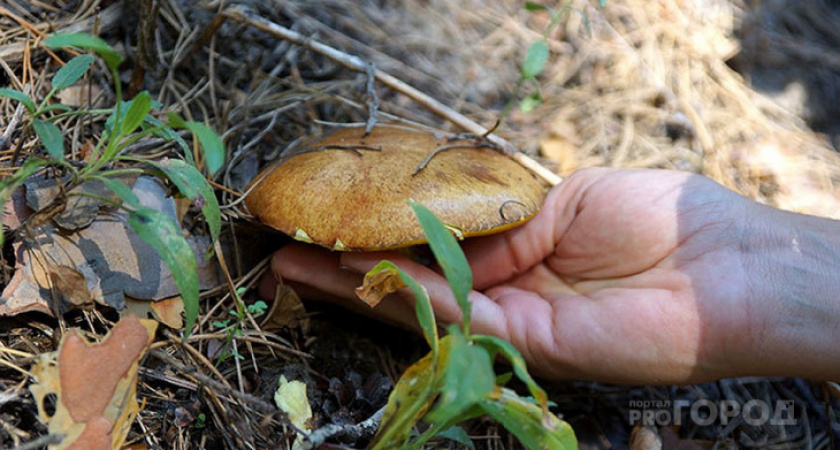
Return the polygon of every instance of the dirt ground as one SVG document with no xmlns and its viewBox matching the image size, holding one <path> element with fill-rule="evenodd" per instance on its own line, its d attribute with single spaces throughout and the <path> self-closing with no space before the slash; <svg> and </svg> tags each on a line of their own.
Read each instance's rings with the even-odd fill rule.
<svg viewBox="0 0 840 450">
<path fill-rule="evenodd" d="M 526 10 L 519 1 L 300 0 L 236 1 L 138 0 L 9 0 L 0 4 L 0 85 L 43 96 L 58 65 L 39 43 L 56 30 L 94 31 L 128 58 L 118 71 L 129 96 L 146 89 L 162 107 L 213 127 L 223 138 L 228 151 L 226 165 L 213 180 L 221 207 L 227 264 L 203 293 L 199 327 L 188 345 L 181 345 L 177 330 L 161 324 L 154 343 L 140 363 L 136 396 L 143 404 L 127 438 L 131 448 L 291 448 L 294 434 L 272 399 L 280 375 L 306 382 L 316 429 L 335 424 L 341 430 L 320 448 L 362 448 L 372 435 L 356 426 L 382 407 L 399 374 L 426 351 L 419 337 L 327 306 L 307 304 L 304 320 L 248 324 L 235 339 L 213 328 L 213 322 L 227 320 L 233 307 L 227 275 L 249 305 L 257 301 L 255 289 L 270 251 L 289 240 L 253 225 L 238 199 L 250 179 L 282 150 L 334 123 L 363 122 L 368 118 L 368 77 L 308 48 L 316 41 L 372 64 L 483 126 L 491 128 L 514 94 L 525 52 L 550 26 L 548 14 Z M 520 92 L 522 98 L 539 89 L 543 101 L 530 113 L 515 108 L 495 132 L 561 176 L 591 166 L 668 168 L 700 173 L 761 202 L 789 210 L 840 218 L 840 33 L 840 8 L 829 1 L 608 0 L 605 6 L 578 0 L 546 37 L 551 52 L 545 72 Z M 796 424 L 752 426 L 744 422 L 653 428 L 667 448 L 840 448 L 840 387 L 799 379 L 749 378 L 691 386 L 633 387 L 580 381 L 547 385 L 555 411 L 571 423 L 583 448 L 628 448 L 633 428 L 628 419 L 636 401 L 794 401 Z M 8 309 L 0 324 L 0 448 L 41 448 L 50 438 L 29 389 L 29 372 L 39 355 L 54 351 L 68 327 L 82 328 L 88 338 L 100 340 L 118 317 L 112 308 L 99 305 L 50 318 L 48 309 Z M 374 86 L 381 119 L 400 118 L 451 131 L 463 131 L 397 90 L 378 83 Z M 33 137 L 12 131 L 0 139 L 0 174 L 10 176 L 25 157 L 42 151 Z M 102 133 L 104 117 L 62 123 L 71 160 L 84 164 L 85 148 Z M 478 449 L 519 448 L 499 424 L 476 419 L 464 426 Z M 104 64 L 96 63 L 79 98 L 101 105 L 113 104 L 115 93 Z M 305 36 L 306 45 L 297 45 L 224 14 L 237 7 Z M 7 288 L 17 269 L 10 206 L 4 208 L 3 288 Z M 132 148 L 142 158 L 177 157 L 177 147 L 149 137 Z M 17 104 L 0 98 L 0 129 L 13 131 Z M 183 222 L 193 236 L 207 234 L 194 208 L 184 211 Z M 221 358 L 218 349 L 233 342 L 242 358 Z"/>
</svg>

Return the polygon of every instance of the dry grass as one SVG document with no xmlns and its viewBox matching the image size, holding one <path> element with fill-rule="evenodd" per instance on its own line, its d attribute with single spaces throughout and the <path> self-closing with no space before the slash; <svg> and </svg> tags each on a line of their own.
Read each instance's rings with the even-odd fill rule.
<svg viewBox="0 0 840 450">
<path fill-rule="evenodd" d="M 734 61 L 749 74 L 755 66 L 809 64 L 830 72 L 839 68 L 834 27 L 807 26 L 831 13 L 821 1 L 801 2 L 786 11 L 784 29 L 769 29 L 762 17 L 781 14 L 779 2 L 762 2 L 761 9 L 748 9 L 742 0 L 610 0 L 605 10 L 576 0 L 589 19 L 589 29 L 578 14 L 570 14 L 550 38 L 551 64 L 540 80 L 545 101 L 534 114 L 513 113 L 498 132 L 529 154 L 539 156 L 563 174 L 586 166 L 663 167 L 702 173 L 750 197 L 791 210 L 840 217 L 840 162 L 828 139 L 807 126 L 833 110 L 789 102 L 752 90 L 727 62 Z M 141 65 L 146 74 L 145 86 L 157 100 L 191 119 L 207 121 L 225 136 L 230 160 L 216 181 L 227 224 L 242 216 L 238 193 L 264 162 L 303 136 L 317 132 L 325 122 L 363 122 L 367 117 L 364 75 L 348 71 L 324 58 L 238 23 L 215 21 L 221 3 L 160 0 L 156 30 L 143 39 L 149 58 L 131 60 L 124 67 L 126 79 Z M 494 123 L 519 77 L 519 61 L 547 24 L 545 15 L 524 11 L 519 2 L 443 1 L 360 2 L 344 0 L 245 2 L 265 18 L 364 59 L 488 127 Z M 316 352 L 313 342 L 337 340 L 346 347 L 365 340 L 363 376 L 398 373 L 408 359 L 390 346 L 364 338 L 334 338 L 334 325 L 315 324 L 312 331 L 274 333 L 267 343 L 257 326 L 238 342 L 246 360 L 215 365 L 205 357 L 216 337 L 207 326 L 232 308 L 227 285 L 207 294 L 201 329 L 187 348 L 162 338 L 142 369 L 141 394 L 149 401 L 135 428 L 137 440 L 168 448 L 260 448 L 290 445 L 283 418 L 271 413 L 270 394 L 278 373 L 295 373 L 315 386 L 318 407 L 333 395 L 330 378 L 347 376 L 347 368 L 301 355 Z M 739 380 L 682 388 L 634 389 L 582 383 L 559 386 L 554 398 L 585 440 L 610 439 L 627 442 L 626 401 L 633 398 L 794 399 L 810 413 L 800 426 L 751 429 L 742 425 L 688 430 L 691 436 L 713 440 L 722 446 L 751 446 L 750 442 L 816 448 L 831 448 L 838 425 L 820 387 L 800 380 Z M 0 8 L 0 84 L 44 95 L 58 58 L 37 46 L 44 34 L 63 27 L 96 27 L 131 56 L 136 52 L 137 9 L 120 10 L 118 2 L 91 0 L 77 2 L 12 0 Z M 28 380 L 17 368 L 29 367 L 30 355 L 49 350 L 52 321 L 27 316 L 9 320 L 0 342 L 11 351 L 3 353 L 0 381 L 12 400 L 0 404 L 3 445 L 19 445 L 42 433 L 24 388 Z M 0 151 L 0 163 L 8 174 L 11 155 L 37 151 L 37 142 L 13 127 L 16 105 L 5 99 L 0 100 L 0 127 L 10 131 Z M 441 127 L 453 127 L 399 94 L 378 87 L 382 112 Z M 260 271 L 250 271 L 259 249 L 247 240 L 237 241 L 229 273 L 235 285 L 255 287 Z M 79 159 L 84 144 L 100 137 L 102 120 L 61 123 L 73 143 L 71 158 Z M 156 159 L 174 151 L 151 138 L 136 145 L 137 154 Z M 482 449 L 504 446 L 508 438 L 491 427 L 479 424 Z M 70 324 L 100 331 L 108 321 L 100 315 L 86 314 L 64 319 Z M 89 80 L 104 101 L 113 101 L 112 86 L 100 67 Z M 207 428 L 174 426 L 173 414 L 183 419 L 199 410 L 207 414 Z"/>
</svg>

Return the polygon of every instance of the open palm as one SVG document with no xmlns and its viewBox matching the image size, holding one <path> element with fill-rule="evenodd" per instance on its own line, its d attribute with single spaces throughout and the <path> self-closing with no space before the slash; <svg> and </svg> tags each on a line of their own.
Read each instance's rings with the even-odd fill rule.
<svg viewBox="0 0 840 450">
<path fill-rule="evenodd" d="M 473 333 L 496 335 L 516 345 L 535 372 L 553 378 L 589 378 L 607 381 L 657 383 L 696 382 L 736 374 L 760 356 L 753 351 L 761 344 L 750 340 L 745 330 L 763 326 L 750 301 L 747 260 L 743 257 L 742 224 L 748 224 L 752 209 L 762 207 L 700 176 L 671 171 L 591 169 L 579 171 L 549 193 L 542 211 L 524 226 L 501 234 L 466 241 L 463 246 L 474 273 L 473 312 Z M 280 249 L 271 263 L 275 274 L 303 289 L 303 295 L 339 302 L 353 309 L 365 310 L 353 293 L 364 272 L 384 258 L 393 260 L 428 289 L 438 320 L 444 324 L 460 321 L 460 313 L 441 274 L 392 252 L 337 254 L 297 244 Z M 402 295 L 387 300 L 370 312 L 387 320 L 410 325 L 413 321 L 412 298 Z M 268 295 L 272 286 L 269 282 L 263 292 Z"/>
</svg>

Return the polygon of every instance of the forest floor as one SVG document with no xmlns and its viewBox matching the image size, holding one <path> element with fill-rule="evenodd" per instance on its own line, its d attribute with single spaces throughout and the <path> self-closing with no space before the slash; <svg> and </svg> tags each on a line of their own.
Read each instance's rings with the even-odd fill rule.
<svg viewBox="0 0 840 450">
<path fill-rule="evenodd" d="M 73 55 L 47 50 L 42 44 L 46 35 L 69 31 L 95 33 L 127 57 L 119 69 L 125 99 L 147 90 L 156 102 L 155 111 L 176 111 L 186 119 L 205 123 L 220 134 L 228 151 L 224 166 L 211 180 L 221 207 L 223 264 L 200 257 L 202 299 L 196 331 L 182 343 L 178 292 L 155 256 L 142 256 L 123 228 L 109 228 L 98 209 L 75 231 L 37 214 L 39 202 L 29 193 L 57 194 L 33 180 L 4 206 L 3 291 L 0 307 L 0 448 L 38 448 L 53 440 L 56 399 L 66 383 L 81 385 L 79 404 L 135 394 L 141 405 L 132 421 L 111 421 L 127 428 L 130 448 L 291 448 L 296 435 L 273 402 L 279 376 L 305 382 L 313 414 L 312 428 L 345 427 L 321 448 L 364 448 L 372 433 L 355 428 L 382 407 L 400 374 L 427 351 L 420 337 L 325 305 L 295 303 L 293 293 L 246 318 L 240 308 L 258 304 L 256 290 L 271 251 L 289 240 L 253 224 L 240 199 L 249 181 L 282 150 L 337 123 L 366 122 L 371 98 L 370 78 L 312 50 L 315 41 L 367 62 L 486 127 L 493 127 L 508 103 L 513 108 L 495 132 L 562 177 L 582 167 L 668 168 L 700 173 L 751 198 L 780 208 L 840 219 L 840 14 L 840 8 L 823 1 L 646 0 L 571 1 L 574 8 L 553 25 L 549 13 L 524 9 L 524 2 L 296 0 L 281 1 L 93 0 L 9 0 L 0 4 L 0 84 L 43 101 L 58 68 Z M 582 448 L 650 448 L 632 439 L 631 410 L 642 401 L 685 401 L 794 403 L 795 423 L 751 425 L 744 419 L 702 426 L 689 420 L 646 428 L 664 448 L 838 448 L 840 437 L 840 386 L 799 379 L 748 378 L 690 386 L 636 387 L 589 382 L 545 383 L 555 412 L 572 425 Z M 30 392 L 41 368 L 72 330 L 100 342 L 118 319 L 121 307 L 154 317 L 159 324 L 149 338 L 131 342 L 147 356 L 118 362 L 127 352 L 123 346 L 97 354 L 69 354 L 76 377 L 52 380 L 52 397 Z M 17 101 L 0 97 L 0 177 L 13 176 L 25 160 L 46 154 Z M 105 64 L 97 60 L 81 80 L 51 100 L 68 108 L 107 108 L 118 95 Z M 107 115 L 89 114 L 59 119 L 68 164 L 83 167 L 101 139 Z M 407 120 L 454 132 L 464 131 L 392 87 L 373 83 L 381 120 Z M 171 198 L 169 188 L 134 186 L 135 191 L 153 198 L 179 218 L 197 252 L 207 250 L 207 223 L 196 214 L 201 205 Z M 84 249 L 79 264 L 70 272 L 34 270 L 41 251 L 62 239 Z M 514 438 L 492 421 L 477 418 L 464 425 L 476 448 L 518 448 Z M 185 156 L 177 144 L 149 135 L 130 146 L 131 156 L 155 162 Z M 516 91 L 528 46 L 543 38 L 551 51 L 544 72 Z M 291 43 L 229 13 L 243 7 L 261 19 L 295 31 L 307 39 L 303 46 Z M 54 303 L 77 288 L 102 302 L 58 309 Z M 119 252 L 133 252 L 138 263 L 117 274 Z M 518 102 L 537 92 L 542 100 L 525 113 Z M 38 173 L 42 180 L 57 179 L 61 171 Z M 118 380 L 136 370 L 137 384 Z M 94 266 L 111 264 L 107 278 Z M 206 163 L 199 152 L 192 155 L 201 169 Z M 29 279 L 21 281 L 25 262 L 29 262 Z"/>
</svg>

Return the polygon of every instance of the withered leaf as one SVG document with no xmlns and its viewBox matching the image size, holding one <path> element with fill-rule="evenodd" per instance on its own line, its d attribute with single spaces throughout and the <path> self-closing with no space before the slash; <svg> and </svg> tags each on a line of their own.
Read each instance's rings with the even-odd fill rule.
<svg viewBox="0 0 840 450">
<path fill-rule="evenodd" d="M 48 423 L 50 433 L 64 436 L 63 440 L 52 449 L 104 449 L 119 448 L 126 438 L 132 422 L 139 411 L 139 406 L 136 399 L 136 383 L 139 360 L 153 340 L 157 324 L 150 320 L 141 320 L 131 314 L 122 319 L 100 343 L 92 344 L 86 341 L 77 329 L 71 329 L 62 339 L 57 352 L 42 355 L 31 371 L 37 382 L 29 387 L 38 404 L 41 420 Z M 46 413 L 44 402 L 48 394 L 56 394 L 55 412 L 50 416 Z"/>
<path fill-rule="evenodd" d="M 50 278 L 54 286 L 68 303 L 74 306 L 80 306 L 92 304 L 93 300 L 89 291 L 85 277 L 81 272 L 72 267 L 64 265 L 58 265 L 51 268 L 50 274 Z"/>
<path fill-rule="evenodd" d="M 369 272 L 364 276 L 363 285 L 355 289 L 356 295 L 369 306 L 374 307 L 379 304 L 384 297 L 401 289 L 406 286 L 396 269 L 384 269 L 374 273 Z"/>
<path fill-rule="evenodd" d="M 270 331 L 275 331 L 285 327 L 300 324 L 304 330 L 308 329 L 308 324 L 304 318 L 306 312 L 302 302 L 296 292 L 288 286 L 279 283 L 276 288 L 274 299 L 268 312 L 260 325 L 263 330 Z"/>
</svg>

